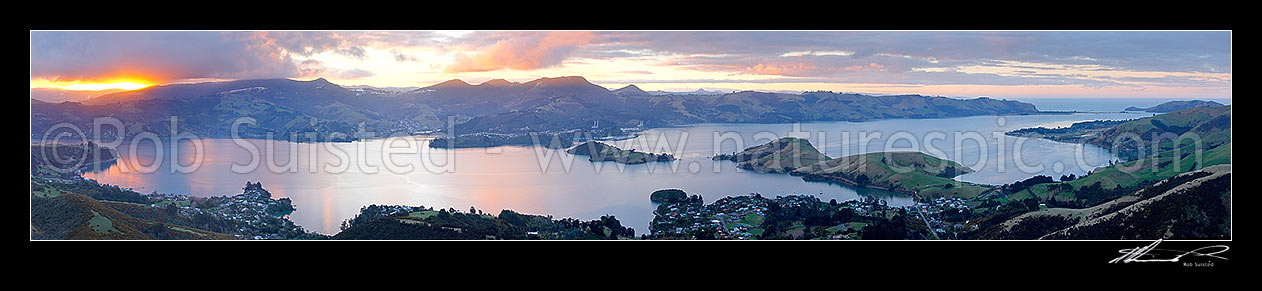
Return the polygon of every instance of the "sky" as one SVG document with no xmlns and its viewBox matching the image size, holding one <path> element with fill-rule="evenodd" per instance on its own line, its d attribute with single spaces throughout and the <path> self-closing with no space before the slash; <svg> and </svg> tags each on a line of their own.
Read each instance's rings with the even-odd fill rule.
<svg viewBox="0 0 1262 291">
<path fill-rule="evenodd" d="M 876 94 L 917 94 L 962 97 L 1025 98 L 1231 98 L 1231 31 L 31 31 L 31 88 L 57 88 L 77 90 L 134 89 L 149 85 L 257 78 L 326 79 L 337 84 L 385 87 L 422 87 L 457 78 L 474 84 L 493 79 L 522 82 L 544 77 L 580 76 L 612 90 L 632 83 L 645 90 L 691 91 L 696 89 L 854 92 Z"/>
</svg>

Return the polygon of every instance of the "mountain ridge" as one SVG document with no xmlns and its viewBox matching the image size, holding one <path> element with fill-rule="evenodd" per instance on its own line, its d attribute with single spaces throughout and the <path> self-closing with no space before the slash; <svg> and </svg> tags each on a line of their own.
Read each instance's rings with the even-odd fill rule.
<svg viewBox="0 0 1262 291">
<path fill-rule="evenodd" d="M 793 94 L 746 91 L 716 95 L 679 94 L 663 95 L 648 94 L 632 84 L 614 91 L 592 83 L 580 76 L 566 76 L 516 83 L 496 78 L 474 86 L 458 78 L 406 92 L 392 92 L 359 88 L 348 89 L 321 78 L 309 81 L 282 79 L 263 79 L 165 85 L 101 96 L 82 103 L 66 104 L 47 104 L 32 102 L 32 132 L 40 132 L 63 120 L 89 128 L 94 117 L 115 117 L 127 124 L 141 124 L 130 128 L 165 133 L 172 116 L 180 120 L 182 129 L 211 137 L 226 137 L 232 121 L 239 117 L 252 117 L 260 123 L 247 129 L 251 137 L 286 139 L 293 133 L 315 131 L 322 137 L 357 132 L 359 127 L 381 136 L 398 133 L 439 132 L 449 135 L 484 133 L 520 135 L 530 132 L 551 133 L 574 130 L 586 130 L 594 124 L 602 126 L 594 131 L 599 136 L 622 134 L 619 128 L 655 127 L 710 122 L 747 123 L 777 123 L 819 121 L 861 121 L 895 118 L 936 118 L 984 115 L 1041 114 L 1034 105 L 1017 101 L 984 98 L 960 99 L 915 95 L 877 96 L 821 91 Z"/>
<path fill-rule="evenodd" d="M 1144 108 L 1133 106 L 1128 107 L 1123 111 L 1140 111 L 1154 113 L 1166 113 L 1200 107 L 1217 107 L 1225 105 L 1215 101 L 1197 100 L 1188 100 L 1184 101 L 1169 101 L 1155 106 Z"/>
</svg>

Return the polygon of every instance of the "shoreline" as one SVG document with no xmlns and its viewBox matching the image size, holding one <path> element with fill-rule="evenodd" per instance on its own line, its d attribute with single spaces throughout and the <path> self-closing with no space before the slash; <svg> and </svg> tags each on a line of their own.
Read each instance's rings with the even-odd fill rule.
<svg viewBox="0 0 1262 291">
<path fill-rule="evenodd" d="M 640 134 L 632 137 L 607 140 L 603 140 L 596 138 L 590 139 L 598 141 L 618 141 L 639 138 L 644 132 L 657 129 L 684 128 L 702 125 L 740 125 L 759 124 L 782 125 L 842 122 L 863 123 L 890 120 L 926 120 L 968 118 L 983 116 L 1003 117 L 1008 116 L 1066 115 L 1081 114 L 1108 114 L 1117 112 L 1056 111 L 1042 111 L 1033 113 L 956 116 L 918 118 L 914 117 L 880 118 L 849 120 L 818 120 L 794 122 L 708 122 L 673 124 L 668 124 L 643 129 L 632 132 Z M 435 135 L 433 131 L 429 133 L 413 133 L 399 134 L 391 133 L 384 137 L 361 138 L 355 137 L 342 140 L 320 141 L 294 140 L 283 138 L 267 138 L 263 136 L 238 137 L 243 140 L 283 141 L 302 144 L 309 143 L 353 143 L 404 137 L 425 137 L 431 140 L 441 138 L 452 138 L 448 135 Z M 432 147 L 443 149 L 470 148 L 485 148 L 503 146 L 521 146 L 530 147 L 536 145 L 528 145 L 505 143 L 506 144 L 465 146 L 459 145 L 452 147 Z M 490 133 L 467 133 L 466 135 L 488 134 L 518 137 L 534 133 L 542 135 L 555 135 L 564 133 L 552 133 L 532 132 L 512 134 Z M 222 136 L 215 134 L 202 136 L 197 133 L 191 133 L 201 139 L 234 139 L 230 136 Z M 165 141 L 173 140 L 168 131 L 164 131 L 157 134 L 158 140 Z M 73 142 L 83 142 L 91 139 L 61 139 L 56 143 Z M 122 139 L 124 143 L 135 139 L 135 135 L 128 137 L 115 137 L 115 139 Z M 41 140 L 32 135 L 31 139 L 33 143 Z M 161 133 L 169 133 L 163 136 Z M 577 140 L 573 142 L 582 142 Z"/>
</svg>

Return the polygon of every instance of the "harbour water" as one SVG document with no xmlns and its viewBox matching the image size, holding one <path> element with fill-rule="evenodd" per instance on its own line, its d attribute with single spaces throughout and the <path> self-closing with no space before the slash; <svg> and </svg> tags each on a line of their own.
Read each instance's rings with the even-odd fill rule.
<svg viewBox="0 0 1262 291">
<path fill-rule="evenodd" d="M 120 162 L 82 176 L 142 192 L 178 193 L 199 196 L 230 195 L 240 193 L 245 181 L 258 181 L 274 195 L 291 198 L 298 208 L 289 218 L 306 229 L 326 234 L 336 234 L 342 221 L 354 216 L 362 206 L 400 204 L 466 210 L 470 207 L 497 214 L 502 208 L 524 213 L 591 219 L 610 214 L 639 233 L 646 233 L 655 207 L 647 196 L 656 189 L 675 188 L 704 197 L 707 202 L 726 196 L 760 193 L 765 196 L 805 194 L 841 201 L 876 195 L 893 205 L 909 205 L 912 198 L 899 194 L 826 183 L 807 182 L 789 175 L 756 173 L 737 169 L 732 162 L 710 160 L 717 153 L 730 153 L 784 136 L 805 137 L 830 157 L 881 151 L 914 150 L 956 161 L 977 171 L 956 178 L 962 181 L 987 184 L 1003 184 L 1041 174 L 1056 177 L 1073 173 L 1081 175 L 1115 157 L 1105 148 L 1005 136 L 1001 133 L 1024 127 L 1066 125 L 1075 121 L 1142 118 L 1149 114 L 1116 112 L 1066 115 L 991 116 L 941 119 L 900 119 L 863 122 L 819 122 L 795 124 L 702 124 L 645 130 L 635 138 L 608 142 L 625 149 L 674 153 L 678 161 L 632 165 L 588 161 L 560 150 L 514 146 L 447 150 L 427 148 L 427 136 L 339 143 L 295 144 L 281 141 L 212 139 L 200 140 L 203 156 L 198 160 L 194 142 L 165 143 L 159 151 L 152 141 L 128 142 L 120 147 Z M 196 169 L 185 173 L 177 167 L 194 165 L 200 159 Z M 137 171 L 159 160 L 152 171 Z M 257 161 L 253 170 L 239 169 Z"/>
</svg>

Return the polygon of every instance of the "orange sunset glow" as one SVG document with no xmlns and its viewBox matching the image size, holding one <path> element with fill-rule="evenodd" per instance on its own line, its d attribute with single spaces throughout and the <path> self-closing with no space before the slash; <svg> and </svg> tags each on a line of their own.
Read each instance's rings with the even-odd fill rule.
<svg viewBox="0 0 1262 291">
<path fill-rule="evenodd" d="M 130 90 L 135 90 L 145 88 L 153 85 L 148 81 L 137 79 L 132 79 L 123 78 L 104 81 L 67 81 L 40 79 L 31 79 L 31 88 L 54 88 L 66 90 L 83 91 L 96 91 L 113 89 Z"/>
</svg>

